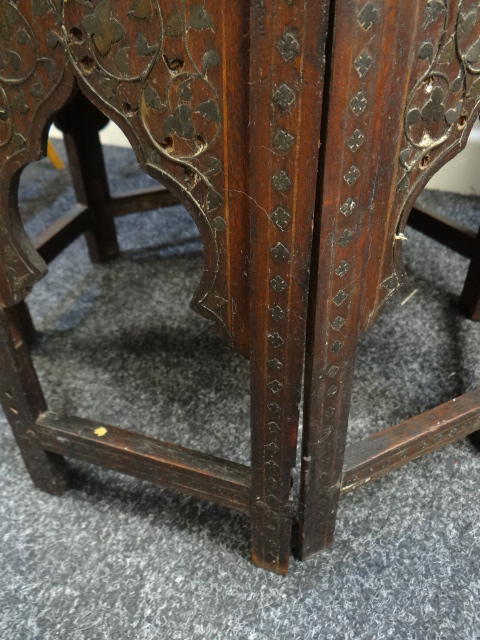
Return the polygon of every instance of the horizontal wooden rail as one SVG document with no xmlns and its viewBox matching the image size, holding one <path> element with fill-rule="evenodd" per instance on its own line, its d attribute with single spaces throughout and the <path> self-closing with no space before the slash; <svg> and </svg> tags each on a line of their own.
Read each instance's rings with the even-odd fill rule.
<svg viewBox="0 0 480 640">
<path fill-rule="evenodd" d="M 480 429 L 480 387 L 432 410 L 379 432 L 360 442 L 349 445 L 346 450 L 344 462 L 342 491 L 347 491 L 367 484 L 425 454 L 441 448 Z"/>
<path fill-rule="evenodd" d="M 119 196 L 113 197 L 105 204 L 109 214 L 115 217 L 119 217 L 133 213 L 138 213 L 171 206 L 178 205 L 179 201 L 168 191 L 163 187 L 155 187 L 153 188 L 133 191 L 125 193 Z"/>
<path fill-rule="evenodd" d="M 78 205 L 74 209 L 60 218 L 49 226 L 42 232 L 33 238 L 32 242 L 35 248 L 46 263 L 50 262 L 66 248 L 70 244 L 81 235 L 87 231 L 89 227 L 89 208 L 83 205 Z"/>
<path fill-rule="evenodd" d="M 475 244 L 476 232 L 468 227 L 459 223 L 440 214 L 415 206 L 412 210 L 408 219 L 408 224 L 415 229 L 421 232 L 454 251 L 467 258 L 472 258 Z"/>
<path fill-rule="evenodd" d="M 251 472 L 249 467 L 158 440 L 116 427 L 80 418 L 67 416 L 59 416 L 51 412 L 45 412 L 39 416 L 35 427 L 43 448 L 48 451 L 79 459 L 165 486 L 180 490 L 188 494 L 214 502 L 250 514 L 250 500 Z"/>
<path fill-rule="evenodd" d="M 71 211 L 50 225 L 33 239 L 32 242 L 35 248 L 47 264 L 60 254 L 64 249 L 81 235 L 90 229 L 91 225 L 89 207 L 79 204 Z M 177 205 L 179 201 L 168 191 L 163 187 L 128 192 L 120 196 L 111 198 L 103 204 L 104 212 L 114 217 L 118 217 L 134 213 L 139 213 L 155 209 Z"/>
</svg>

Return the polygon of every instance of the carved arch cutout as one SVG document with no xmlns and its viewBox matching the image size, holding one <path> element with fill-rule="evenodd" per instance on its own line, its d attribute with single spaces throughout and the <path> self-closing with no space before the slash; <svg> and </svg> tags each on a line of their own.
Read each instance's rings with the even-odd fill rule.
<svg viewBox="0 0 480 640">
<path fill-rule="evenodd" d="M 16 212 L 15 192 L 21 168 L 39 157 L 43 126 L 65 104 L 76 82 L 90 101 L 121 128 L 131 143 L 141 168 L 160 181 L 184 204 L 198 226 L 205 251 L 205 266 L 191 306 L 213 321 L 225 336 L 231 335 L 233 305 L 228 228 L 227 164 L 233 160 L 227 153 L 224 113 L 231 98 L 227 93 L 222 56 L 225 52 L 225 25 L 216 25 L 212 16 L 222 15 L 220 0 L 182 0 L 181 9 L 171 0 L 133 0 L 116 4 L 107 0 L 59 2 L 51 0 L 0 0 L 0 182 L 8 187 L 9 199 L 0 200 L 2 247 L 0 285 L 1 304 L 8 306 L 24 298 L 33 284 L 46 271 L 25 235 Z M 246 215 L 243 241 L 247 238 L 248 219 Z"/>
<path fill-rule="evenodd" d="M 370 327 L 389 298 L 404 285 L 407 279 L 402 257 L 402 236 L 412 207 L 420 192 L 435 173 L 465 147 L 471 130 L 480 110 L 480 9 L 476 0 L 438 0 L 427 4 L 419 24 L 419 32 L 412 38 L 415 54 L 410 71 L 410 80 L 403 109 L 402 128 L 399 133 L 397 165 L 394 173 L 395 187 L 391 204 L 392 215 L 389 224 L 389 238 L 391 242 L 391 253 L 386 255 L 382 266 L 383 280 L 376 308 L 369 323 Z"/>
<path fill-rule="evenodd" d="M 205 260 L 201 279 L 195 292 L 191 304 L 192 308 L 204 316 L 213 320 L 217 323 L 223 319 L 213 310 L 205 302 L 211 294 L 215 292 L 216 277 L 222 267 L 220 252 L 216 238 L 216 230 L 215 223 L 210 221 L 203 208 L 191 192 L 183 186 L 175 176 L 167 170 L 160 167 L 152 158 L 155 153 L 155 148 L 139 141 L 139 137 L 134 127 L 126 127 L 124 122 L 115 109 L 105 106 L 99 96 L 80 80 L 80 90 L 86 95 L 90 102 L 100 109 L 113 122 L 119 126 L 131 144 L 140 168 L 168 189 L 185 207 L 195 222 L 200 233 L 204 250 Z"/>
<path fill-rule="evenodd" d="M 402 236 L 405 230 L 411 210 L 418 196 L 433 176 L 446 164 L 461 152 L 466 146 L 472 128 L 480 114 L 480 104 L 477 104 L 468 117 L 468 119 L 462 126 L 460 135 L 446 147 L 441 149 L 430 163 L 428 168 L 422 174 L 418 176 L 399 214 L 396 233 L 398 237 Z M 402 241 L 397 241 L 394 245 L 394 259 L 395 270 L 400 287 L 406 282 L 407 278 L 403 261 L 402 252 Z"/>
<path fill-rule="evenodd" d="M 32 23 L 34 11 L 26 2 L 15 4 L 6 0 L 0 0 L 0 306 L 9 307 L 23 300 L 34 285 L 47 271 L 46 265 L 35 250 L 25 232 L 18 211 L 18 188 L 21 172 L 26 165 L 41 158 L 46 152 L 48 126 L 58 108 L 69 100 L 75 85 L 73 75 L 65 72 L 66 53 L 60 49 L 51 50 L 46 42 L 37 39 L 37 32 Z M 45 27 L 53 27 L 55 23 L 52 15 L 46 15 Z"/>
</svg>

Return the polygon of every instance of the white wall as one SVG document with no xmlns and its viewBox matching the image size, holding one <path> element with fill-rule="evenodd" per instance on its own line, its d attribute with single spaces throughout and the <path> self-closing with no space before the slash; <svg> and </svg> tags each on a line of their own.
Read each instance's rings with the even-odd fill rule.
<svg viewBox="0 0 480 640">
<path fill-rule="evenodd" d="M 442 168 L 432 179 L 426 187 L 430 189 L 456 192 L 467 195 L 475 194 L 480 196 L 480 122 L 477 120 L 472 130 L 466 146 L 464 150 Z"/>
<path fill-rule="evenodd" d="M 124 147 L 129 147 L 130 145 L 127 139 L 118 127 L 113 123 L 109 123 L 100 133 L 100 137 L 102 144 Z M 50 137 L 53 139 L 62 137 L 62 133 L 53 125 L 50 130 Z"/>
<path fill-rule="evenodd" d="M 480 195 L 480 122 L 477 121 L 472 130 L 466 148 L 457 156 L 440 170 L 427 185 L 428 189 L 456 192 L 468 195 L 472 194 Z M 130 147 L 127 139 L 116 125 L 110 123 L 100 134 L 102 144 L 124 147 Z M 61 137 L 61 133 L 53 125 L 50 132 L 51 138 Z"/>
</svg>

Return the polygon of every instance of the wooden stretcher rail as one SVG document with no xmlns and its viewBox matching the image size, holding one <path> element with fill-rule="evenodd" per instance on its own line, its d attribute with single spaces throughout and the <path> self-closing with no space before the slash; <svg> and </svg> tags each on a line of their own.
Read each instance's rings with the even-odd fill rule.
<svg viewBox="0 0 480 640">
<path fill-rule="evenodd" d="M 64 249 L 81 235 L 90 229 L 90 209 L 85 205 L 78 205 L 77 207 L 54 222 L 32 240 L 33 245 L 47 264 L 60 254 Z M 173 206 L 179 204 L 177 199 L 163 187 L 128 192 L 118 197 L 112 198 L 104 203 L 104 213 L 117 217 L 135 213 L 145 212 L 158 208 Z"/>
<path fill-rule="evenodd" d="M 367 484 L 425 454 L 441 448 L 480 429 L 480 387 L 429 411 L 377 433 L 361 442 L 349 445 L 346 450 L 344 462 L 342 491 L 348 491 Z"/>
<path fill-rule="evenodd" d="M 153 188 L 128 192 L 120 196 L 113 197 L 106 203 L 108 212 L 111 216 L 118 217 L 134 213 L 146 212 L 154 209 L 177 205 L 179 202 L 172 194 L 163 187 L 155 188 Z"/>
<path fill-rule="evenodd" d="M 408 224 L 415 229 L 427 235 L 447 247 L 465 257 L 471 259 L 474 254 L 476 232 L 466 226 L 459 223 L 440 214 L 415 207 L 411 212 L 408 220 Z"/>
<path fill-rule="evenodd" d="M 87 206 L 79 205 L 71 211 L 60 218 L 35 237 L 32 241 L 33 245 L 45 262 L 49 263 L 77 238 L 88 230 L 89 224 L 89 210 Z"/>
<path fill-rule="evenodd" d="M 251 475 L 249 467 L 158 440 L 116 427 L 93 421 L 71 416 L 59 416 L 51 412 L 45 412 L 40 415 L 36 423 L 36 430 L 44 450 L 68 456 L 99 465 L 168 487 L 180 490 L 188 494 L 250 514 L 250 497 Z"/>
</svg>

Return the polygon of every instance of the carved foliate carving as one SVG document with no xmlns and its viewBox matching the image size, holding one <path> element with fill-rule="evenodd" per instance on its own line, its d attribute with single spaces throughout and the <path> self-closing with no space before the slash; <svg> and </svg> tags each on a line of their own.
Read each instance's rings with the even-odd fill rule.
<svg viewBox="0 0 480 640">
<path fill-rule="evenodd" d="M 0 195 L 0 304 L 19 302 L 46 270 L 45 264 L 31 246 L 23 230 L 16 211 L 11 212 L 13 196 L 7 188 L 14 175 L 23 164 L 38 157 L 38 139 L 35 145 L 29 145 L 30 133 L 37 113 L 56 92 L 62 81 L 67 57 L 65 50 L 57 46 L 57 42 L 53 35 L 42 39 L 38 37 L 40 22 L 48 34 L 55 27 L 57 6 L 50 2 L 15 2 L 0 0 L 0 182 L 3 186 Z"/>
<path fill-rule="evenodd" d="M 426 5 L 422 26 L 425 39 L 418 46 L 415 82 L 409 94 L 404 115 L 404 132 L 406 144 L 402 147 L 399 157 L 399 164 L 404 169 L 397 185 L 397 192 L 408 195 L 420 174 L 428 168 L 433 160 L 432 152 L 448 147 L 465 127 L 468 117 L 480 99 L 480 15 L 478 3 L 472 0 L 456 2 L 452 0 L 437 0 Z"/>
<path fill-rule="evenodd" d="M 218 304 L 219 300 L 229 301 L 227 273 L 227 248 L 228 218 L 225 199 L 225 177 L 224 110 L 226 102 L 226 87 L 223 75 L 223 52 L 226 34 L 215 0 L 184 0 L 181 4 L 170 0 L 127 0 L 121 3 L 110 0 L 71 0 L 64 2 L 49 0 L 0 0 L 0 147 L 2 158 L 9 157 L 29 142 L 29 123 L 42 103 L 48 101 L 64 76 L 75 77 L 90 99 L 120 125 L 133 144 L 142 167 L 159 178 L 180 197 L 197 220 L 207 256 L 203 277 L 193 304 L 204 315 L 213 317 L 228 330 L 229 304 Z M 3 255 L 3 264 L 13 264 L 8 255 Z M 6 144 L 12 149 L 5 153 Z"/>
<path fill-rule="evenodd" d="M 197 293 L 196 306 L 227 324 L 228 294 L 217 284 L 217 273 L 223 269 L 225 258 L 221 236 L 227 232 L 224 214 L 223 165 L 218 140 L 223 127 L 220 91 L 222 35 L 209 7 L 211 3 L 183 2 L 181 10 L 175 3 L 150 0 L 116 3 L 105 0 L 95 3 L 75 2 L 66 3 L 63 21 L 68 37 L 69 58 L 76 71 L 93 92 L 103 100 L 108 97 L 109 105 L 131 130 L 132 134 L 141 138 L 142 147 L 150 151 L 145 160 L 147 167 L 168 176 L 178 190 L 192 202 L 201 219 L 200 226 L 206 251 L 212 254 L 213 269 Z"/>
<path fill-rule="evenodd" d="M 341 183 L 335 227 L 335 255 L 332 261 L 332 270 L 335 274 L 332 300 L 349 327 L 350 319 L 345 310 L 352 305 L 351 284 L 361 277 L 365 280 L 360 308 L 359 333 L 371 326 L 389 298 L 396 293 L 406 279 L 402 258 L 403 233 L 410 209 L 420 191 L 432 175 L 465 144 L 472 123 L 477 118 L 480 101 L 480 6 L 477 0 L 421 0 L 413 5 L 392 0 L 341 0 L 349 14 L 355 6 L 355 21 L 337 29 L 354 29 L 352 38 L 346 36 L 339 46 L 351 62 L 344 85 L 339 81 L 332 94 L 332 103 L 340 94 L 346 131 L 341 136 L 344 151 L 338 177 Z M 390 39 L 387 48 L 379 33 L 394 33 L 400 24 L 404 24 L 399 46 Z M 360 256 L 359 251 L 367 244 L 371 246 L 383 246 L 382 252 Z M 341 93 L 348 86 L 349 94 Z M 329 324 L 334 328 L 334 316 Z"/>
</svg>

